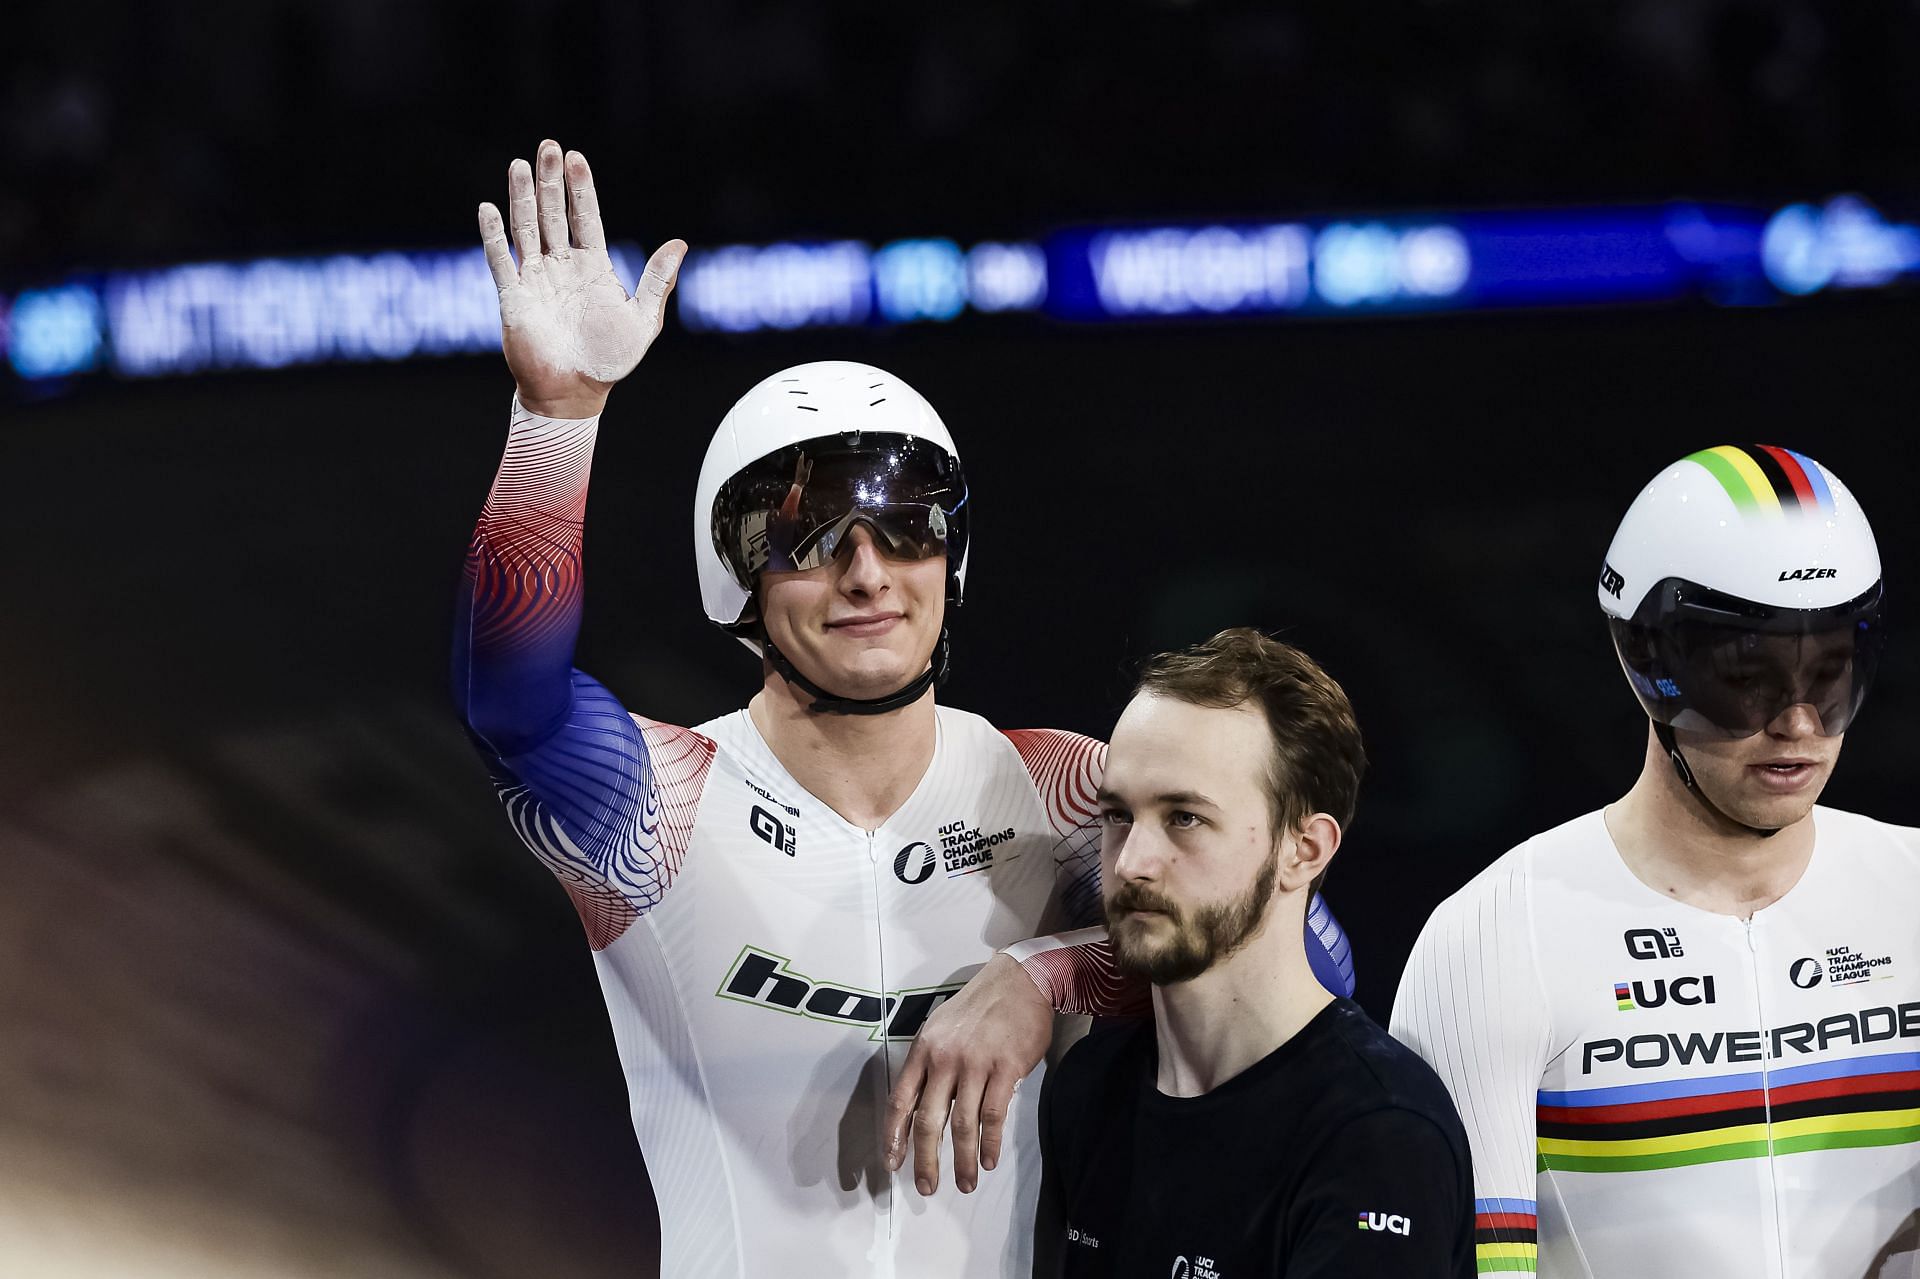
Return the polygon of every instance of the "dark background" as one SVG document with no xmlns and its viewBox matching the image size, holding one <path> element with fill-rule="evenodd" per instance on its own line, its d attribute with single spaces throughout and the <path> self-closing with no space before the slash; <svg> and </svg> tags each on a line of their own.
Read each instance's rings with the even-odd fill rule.
<svg viewBox="0 0 1920 1279">
<path fill-rule="evenodd" d="M 508 831 L 453 717 L 443 683 L 458 561 L 503 441 L 510 381 L 500 361 L 479 360 L 20 390 L 0 429 L 0 542 L 7 548 L 0 661 L 0 1275 L 603 1276 L 651 1273 L 655 1224 L 598 989 L 571 909 Z M 0 271 L 16 286 L 87 266 L 461 241 L 480 198 L 501 199 L 505 164 L 550 133 L 594 160 L 610 232 L 637 239 L 1029 234 L 1072 219 L 1702 197 L 1772 202 L 1860 189 L 1897 213 L 1919 196 L 1914 5 L 1773 3 L 1526 6 L 973 5 L 911 15 L 875 5 L 270 3 L 172 11 L 81 1 L 30 11 L 7 50 Z M 687 505 L 706 436 L 739 392 L 789 362 L 848 357 L 886 365 L 929 396 L 960 440 L 980 509 L 948 700 L 1005 724 L 1108 730 L 1134 658 L 1239 623 L 1275 630 L 1323 660 L 1355 701 L 1375 764 L 1328 894 L 1356 942 L 1362 1003 L 1384 1021 L 1404 956 L 1431 906 L 1512 843 L 1618 796 L 1639 769 L 1645 724 L 1617 673 L 1593 597 L 1600 557 L 1624 506 L 1662 463 L 1709 444 L 1764 439 L 1811 453 L 1843 476 L 1874 518 L 1894 602 L 1894 642 L 1827 802 L 1913 823 L 1920 648 L 1905 635 L 1920 513 L 1912 499 L 1915 303 L 1895 294 L 1741 310 L 1690 307 L 1373 321 L 1076 329 L 1026 317 L 729 341 L 669 330 L 606 415 L 588 524 L 589 599 L 579 661 L 647 715 L 692 723 L 739 705 L 757 677 L 749 654 L 703 622 L 689 558 Z"/>
</svg>

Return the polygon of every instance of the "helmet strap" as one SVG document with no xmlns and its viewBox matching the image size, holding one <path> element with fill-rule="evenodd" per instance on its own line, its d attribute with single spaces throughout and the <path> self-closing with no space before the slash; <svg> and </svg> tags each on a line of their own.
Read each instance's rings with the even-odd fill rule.
<svg viewBox="0 0 1920 1279">
<path fill-rule="evenodd" d="M 892 694 L 872 699 L 843 698 L 827 692 L 799 671 L 763 632 L 761 639 L 763 651 L 772 668 L 789 683 L 814 697 L 807 710 L 815 714 L 871 715 L 888 713 L 916 702 L 930 689 L 944 684 L 950 671 L 950 648 L 948 631 L 943 626 L 929 668 L 914 680 Z"/>
<path fill-rule="evenodd" d="M 1738 821 L 1712 802 L 1699 787 L 1692 771 L 1679 748 L 1675 732 L 1670 725 L 1654 721 L 1652 727 L 1656 738 L 1666 753 L 1680 780 L 1701 806 L 1714 816 L 1759 837 L 1768 838 L 1778 834 L 1781 828 L 1762 828 Z"/>
</svg>

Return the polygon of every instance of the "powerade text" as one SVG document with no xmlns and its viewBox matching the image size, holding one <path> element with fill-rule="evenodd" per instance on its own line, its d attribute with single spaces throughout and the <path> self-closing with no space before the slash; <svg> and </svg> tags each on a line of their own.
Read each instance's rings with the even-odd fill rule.
<svg viewBox="0 0 1920 1279">
<path fill-rule="evenodd" d="M 1596 1064 L 1623 1061 L 1630 1069 L 1659 1069 L 1674 1065 L 1758 1062 L 1764 1059 L 1821 1052 L 1837 1045 L 1860 1045 L 1903 1039 L 1920 1039 L 1920 1005 L 1920 1001 L 1879 1007 L 1771 1029 L 1651 1034 L 1589 1040 L 1582 1045 L 1582 1074 L 1591 1074 Z"/>
</svg>

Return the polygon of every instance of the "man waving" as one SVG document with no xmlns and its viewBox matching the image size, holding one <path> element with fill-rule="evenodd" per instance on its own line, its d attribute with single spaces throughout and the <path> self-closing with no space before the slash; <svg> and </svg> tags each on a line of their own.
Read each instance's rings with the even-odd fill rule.
<svg viewBox="0 0 1920 1279">
<path fill-rule="evenodd" d="M 604 687 L 570 665 L 581 610 L 583 512 L 598 420 L 613 385 L 631 372 L 656 336 L 685 245 L 672 240 L 655 252 L 631 298 L 611 269 L 587 161 L 549 142 L 509 171 L 509 217 L 483 204 L 480 230 L 500 296 L 506 356 L 518 387 L 505 453 L 470 548 L 455 644 L 454 691 L 518 835 L 561 881 L 586 923 L 661 1215 L 665 1275 L 959 1277 L 1027 1273 L 1038 1177 L 1031 1096 L 990 1077 L 970 1099 L 991 1123 L 964 1136 L 1011 1171 L 970 1196 L 971 1168 L 942 1191 L 919 1169 L 920 1195 L 901 1192 L 885 1158 L 882 1114 L 891 1078 L 924 1018 L 1003 946 L 1098 918 L 1094 807 L 1103 747 L 1090 739 L 1051 730 L 1005 732 L 934 700 L 949 660 L 948 615 L 965 588 L 972 503 L 956 445 L 932 405 L 897 377 L 863 364 L 828 362 L 782 370 L 750 389 L 715 431 L 694 495 L 694 554 L 707 617 L 758 653 L 761 681 L 746 707 L 691 729 L 630 715 Z M 1097 935 L 1035 948 L 1058 1004 L 1112 1009 L 1121 995 Z M 1045 1023 L 1052 1010 L 1011 958 L 993 958 Z"/>
</svg>

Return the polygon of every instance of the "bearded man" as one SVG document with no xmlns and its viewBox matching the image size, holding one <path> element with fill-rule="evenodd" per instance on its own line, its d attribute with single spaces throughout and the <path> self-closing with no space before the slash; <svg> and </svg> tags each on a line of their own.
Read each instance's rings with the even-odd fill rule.
<svg viewBox="0 0 1920 1279">
<path fill-rule="evenodd" d="M 1316 980 L 1297 939 L 1311 897 L 1351 822 L 1365 757 L 1354 713 L 1341 687 L 1300 650 L 1239 628 L 1191 649 L 1150 658 L 1113 733 L 1099 796 L 1104 911 L 1117 966 L 1151 980 L 1154 1017 L 1088 1036 L 1046 1078 L 1041 1106 L 1042 1212 L 1066 1223 L 1053 1238 L 1038 1238 L 1036 1275 L 1176 1278 L 1474 1276 L 1472 1178 L 1466 1134 L 1439 1078 L 1418 1056 Z"/>
</svg>

